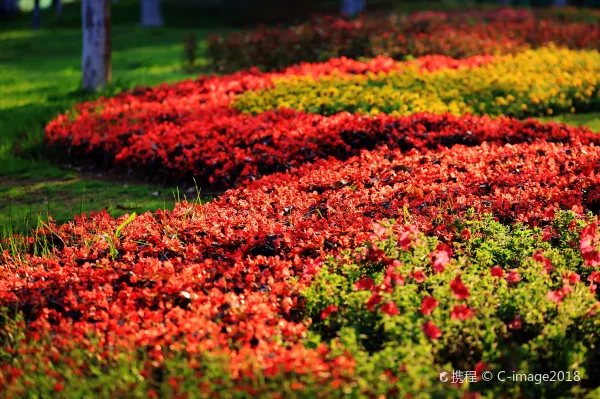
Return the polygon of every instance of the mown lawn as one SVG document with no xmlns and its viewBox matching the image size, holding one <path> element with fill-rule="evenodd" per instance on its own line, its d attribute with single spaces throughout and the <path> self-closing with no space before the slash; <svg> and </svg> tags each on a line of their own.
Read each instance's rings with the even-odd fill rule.
<svg viewBox="0 0 600 399">
<path fill-rule="evenodd" d="M 67 221 L 77 213 L 105 209 L 116 215 L 134 211 L 138 212 L 173 206 L 174 193 L 182 198 L 186 193 L 177 194 L 176 188 L 107 180 L 102 176 L 80 176 L 77 172 L 51 163 L 45 159 L 42 140 L 44 127 L 55 115 L 72 107 L 74 103 L 96 97 L 79 92 L 81 52 L 80 10 L 78 4 L 67 4 L 62 19 L 57 21 L 52 11 L 44 11 L 42 18 L 43 28 L 37 32 L 31 31 L 29 16 L 24 15 L 15 20 L 6 22 L 0 33 L 0 222 L 1 230 L 22 229 L 36 223 L 38 215 L 45 217 L 50 214 L 57 221 Z M 198 73 L 187 73 L 182 66 L 183 37 L 194 32 L 198 40 L 198 52 L 197 67 L 204 68 L 208 61 L 202 57 L 208 34 L 229 30 L 226 23 L 187 18 L 182 10 L 167 8 L 164 13 L 167 27 L 146 29 L 138 26 L 139 3 L 123 1 L 113 4 L 113 84 L 102 94 L 107 95 L 136 85 L 153 85 L 192 78 Z"/>
<path fill-rule="evenodd" d="M 540 120 L 544 122 L 551 121 L 559 122 L 563 122 L 571 125 L 580 126 L 588 126 L 591 130 L 596 132 L 600 132 L 600 113 L 596 112 L 595 113 L 591 113 L 568 115 L 560 115 L 552 117 L 538 118 Z"/>
<path fill-rule="evenodd" d="M 59 222 L 70 220 L 76 214 L 105 208 L 113 215 L 172 207 L 175 199 L 187 196 L 195 199 L 196 193 L 181 192 L 175 187 L 166 187 L 107 179 L 102 175 L 80 174 L 64 165 L 54 165 L 46 159 L 42 142 L 44 125 L 57 114 L 71 108 L 74 103 L 96 97 L 79 92 L 81 40 L 79 4 L 67 4 L 61 19 L 57 20 L 52 10 L 43 11 L 42 30 L 32 32 L 30 15 L 23 15 L 11 21 L 5 22 L 0 30 L 0 231 L 23 230 L 35 224 L 39 216 L 45 218 L 50 215 Z M 139 3 L 123 0 L 112 4 L 113 20 L 113 84 L 102 95 L 109 95 L 123 89 L 140 85 L 152 85 L 191 78 L 199 73 L 188 74 L 182 66 L 183 37 L 194 32 L 198 40 L 197 66 L 202 70 L 211 71 L 208 62 L 203 56 L 208 34 L 231 31 L 230 25 L 224 17 L 218 18 L 198 16 L 199 12 L 164 6 L 165 28 L 153 29 L 138 27 Z M 543 119 L 589 126 L 596 131 L 600 131 L 600 113 L 563 116 Z"/>
</svg>

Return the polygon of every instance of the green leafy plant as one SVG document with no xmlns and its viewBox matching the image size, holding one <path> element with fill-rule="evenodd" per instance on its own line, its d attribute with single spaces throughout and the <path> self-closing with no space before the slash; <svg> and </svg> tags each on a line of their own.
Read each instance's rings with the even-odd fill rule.
<svg viewBox="0 0 600 399">
<path fill-rule="evenodd" d="M 115 240 L 113 240 L 109 234 L 103 234 L 102 236 L 108 243 L 110 248 L 109 251 L 110 255 L 113 260 L 116 259 L 119 254 L 116 244 Z M 134 212 L 128 216 L 117 228 L 114 233 L 115 239 L 119 239 L 121 236 L 121 231 L 137 217 L 137 214 Z"/>
</svg>

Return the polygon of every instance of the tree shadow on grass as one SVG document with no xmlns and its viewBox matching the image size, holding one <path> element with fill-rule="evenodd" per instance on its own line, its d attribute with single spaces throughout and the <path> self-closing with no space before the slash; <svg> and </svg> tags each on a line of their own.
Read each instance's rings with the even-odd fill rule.
<svg viewBox="0 0 600 399">
<path fill-rule="evenodd" d="M 4 145 L 0 150 L 5 153 L 1 155 L 9 155 L 22 157 L 26 159 L 39 159 L 43 153 L 42 145 L 44 130 L 47 123 L 58 114 L 72 107 L 75 102 L 82 101 L 93 97 L 78 92 L 74 92 L 56 101 L 37 102 L 3 109 L 0 109 L 0 118 L 3 122 L 3 126 L 1 134 Z"/>
</svg>

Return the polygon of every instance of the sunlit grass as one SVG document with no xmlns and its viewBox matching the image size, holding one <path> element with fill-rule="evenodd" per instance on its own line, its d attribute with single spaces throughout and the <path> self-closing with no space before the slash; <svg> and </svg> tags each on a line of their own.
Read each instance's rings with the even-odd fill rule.
<svg viewBox="0 0 600 399">
<path fill-rule="evenodd" d="M 176 189 L 146 185 L 121 183 L 83 178 L 76 176 L 66 176 L 62 179 L 49 179 L 42 181 L 10 181 L 0 184 L 0 225 L 11 225 L 14 230 L 19 230 L 27 226 L 33 226 L 40 216 L 45 221 L 49 215 L 57 222 L 65 222 L 73 219 L 73 215 L 106 209 L 111 215 L 119 215 L 133 212 L 142 213 L 149 210 L 164 209 L 172 209 L 176 196 Z"/>
<path fill-rule="evenodd" d="M 578 126 L 586 126 L 592 131 L 600 133 L 600 112 L 594 112 L 596 113 L 576 114 L 566 115 L 562 115 L 551 117 L 538 118 L 540 121 L 545 122 L 552 121 L 559 122 L 563 122 L 571 125 Z"/>
<path fill-rule="evenodd" d="M 36 225 L 38 216 L 45 218 L 50 215 L 57 221 L 71 220 L 75 214 L 106 209 L 113 215 L 172 207 L 174 203 L 173 187 L 162 187 L 144 184 L 127 184 L 79 176 L 76 172 L 52 164 L 44 157 L 43 136 L 45 124 L 58 114 L 72 108 L 75 103 L 140 85 L 153 85 L 193 78 L 197 75 L 185 73 L 181 65 L 184 35 L 195 32 L 198 38 L 198 66 L 205 66 L 208 61 L 201 58 L 206 46 L 205 40 L 209 33 L 227 30 L 225 23 L 216 27 L 208 23 L 186 24 L 197 28 L 172 28 L 148 29 L 137 26 L 139 13 L 132 14 L 133 9 L 139 11 L 139 2 L 122 0 L 112 5 L 115 24 L 112 33 L 112 50 L 113 84 L 102 93 L 90 95 L 79 92 L 81 73 L 81 49 L 80 10 L 78 4 L 65 4 L 65 13 L 60 21 L 55 18 L 52 10 L 43 10 L 41 31 L 32 31 L 27 14 L 15 21 L 8 21 L 0 29 L 0 224 L 17 232 Z M 174 11 L 168 8 L 164 11 L 166 22 L 184 20 L 181 16 L 169 17 Z M 187 25 L 173 22 L 173 26 Z"/>
</svg>

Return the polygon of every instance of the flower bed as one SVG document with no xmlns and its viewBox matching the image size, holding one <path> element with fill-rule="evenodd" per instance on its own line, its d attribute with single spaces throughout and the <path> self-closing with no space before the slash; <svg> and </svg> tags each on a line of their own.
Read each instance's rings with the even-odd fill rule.
<svg viewBox="0 0 600 399">
<path fill-rule="evenodd" d="M 116 97 L 81 104 L 76 114 L 61 115 L 47 126 L 47 143 L 57 148 L 67 161 L 76 163 L 85 161 L 93 166 L 134 170 L 146 177 L 191 181 L 192 176 L 204 188 L 223 189 L 240 182 L 330 156 L 345 158 L 357 154 L 365 144 L 374 148 L 381 145 L 400 146 L 406 150 L 414 147 L 415 132 L 420 129 L 412 118 L 370 118 L 343 113 L 328 117 L 291 110 L 272 111 L 253 116 L 239 112 L 236 108 L 258 111 L 281 105 L 281 92 L 286 106 L 328 113 L 347 110 L 395 110 L 395 114 L 429 110 L 441 113 L 450 110 L 483 112 L 482 107 L 494 114 L 514 113 L 520 116 L 565 110 L 578 111 L 600 107 L 598 84 L 600 57 L 597 52 L 581 52 L 553 49 L 539 49 L 512 58 L 493 61 L 493 57 L 475 57 L 460 61 L 444 57 L 427 57 L 408 63 L 397 63 L 387 58 L 378 58 L 368 62 L 335 59 L 323 64 L 303 64 L 278 73 L 243 72 L 223 77 L 203 78 L 170 86 L 136 90 Z M 447 137 L 457 131 L 472 131 L 471 142 L 476 143 L 489 139 L 488 119 L 426 116 L 422 120 L 430 147 L 441 139 L 446 146 L 454 143 Z M 505 121 L 504 135 L 525 137 L 523 129 L 528 123 Z M 536 129 L 561 131 L 557 126 L 531 127 L 534 137 Z M 441 85 L 444 79 L 455 83 L 455 87 Z M 527 72 L 513 74 L 512 70 L 523 67 Z M 352 88 L 359 93 L 351 98 L 347 95 Z M 383 122 L 393 127 L 378 131 Z M 325 91 L 330 92 L 328 97 L 314 95 Z"/>
<path fill-rule="evenodd" d="M 324 160 L 289 173 L 271 175 L 204 205 L 179 204 L 174 211 L 142 214 L 129 223 L 101 214 L 78 218 L 75 223 L 45 229 L 21 245 L 30 248 L 14 255 L 3 253 L 0 295 L 4 315 L 20 314 L 16 322 L 4 322 L 0 387 L 17 396 L 29 391 L 119 395 L 131 390 L 141 395 L 279 396 L 326 396 L 424 393 L 460 396 L 463 392 L 543 396 L 550 388 L 565 395 L 593 385 L 598 371 L 593 355 L 585 349 L 598 344 L 595 289 L 600 261 L 599 231 L 596 224 L 581 218 L 585 210 L 600 210 L 600 147 L 578 141 L 499 144 L 509 136 L 500 136 L 500 143 L 414 151 L 374 150 L 345 161 Z M 519 372 L 569 371 L 577 380 L 547 384 L 443 384 L 437 380 L 440 370 L 474 370 L 478 381 L 485 370 L 505 371 L 507 361 L 517 361 Z M 491 218 L 505 222 L 526 221 L 534 229 L 504 227 Z M 55 250 L 39 256 L 41 237 L 54 242 Z M 391 218 L 398 222 L 389 228 L 375 222 Z M 484 212 L 492 214 L 479 222 Z"/>
<path fill-rule="evenodd" d="M 254 66 L 267 70 L 278 69 L 304 61 L 314 62 L 334 57 L 371 57 L 382 55 L 401 60 L 406 58 L 437 54 L 458 58 L 487 54 L 504 54 L 517 52 L 527 48 L 543 46 L 551 43 L 575 49 L 599 49 L 600 33 L 597 16 L 595 21 L 586 22 L 562 13 L 543 11 L 536 13 L 525 10 L 495 9 L 484 11 L 419 12 L 405 16 L 363 16 L 350 21 L 335 17 L 316 17 L 307 23 L 287 28 L 257 29 L 243 33 L 234 33 L 227 36 L 214 36 L 209 41 L 208 52 L 214 63 L 223 71 L 233 71 Z"/>
<path fill-rule="evenodd" d="M 600 210 L 600 136 L 586 129 L 500 117 L 423 113 L 408 115 L 312 114 L 292 109 L 274 109 L 254 115 L 248 113 L 262 97 L 261 111 L 277 104 L 281 84 L 312 93 L 311 81 L 333 89 L 332 82 L 349 82 L 368 91 L 368 79 L 385 81 L 420 80 L 427 89 L 438 74 L 483 76 L 512 62 L 540 57 L 553 73 L 544 76 L 559 87 L 539 85 L 539 93 L 516 86 L 520 103 L 537 97 L 544 108 L 597 105 L 596 52 L 573 52 L 552 48 L 501 59 L 488 56 L 459 60 L 432 56 L 402 64 L 382 57 L 366 62 L 339 59 L 291 67 L 280 73 L 245 72 L 134 91 L 86 103 L 47 126 L 47 141 L 68 159 L 178 180 L 194 176 L 201 185 L 230 189 L 208 204 L 178 203 L 174 210 L 111 218 L 106 212 L 79 216 L 70 224 L 42 226 L 30 237 L 15 236 L 1 242 L 0 265 L 0 342 L 0 391 L 7 396 L 130 397 L 407 397 L 423 395 L 445 397 L 537 397 L 593 394 L 600 372 L 594 347 L 599 346 L 597 285 L 600 281 L 600 232 L 596 215 Z M 484 382 L 484 373 L 513 372 L 535 375 L 561 371 L 545 384 Z M 439 372 L 469 371 L 468 379 L 440 381 Z M 485 84 L 469 98 L 486 103 Z M 510 112 L 511 105 L 497 104 L 495 113 Z"/>
<path fill-rule="evenodd" d="M 293 76 L 274 79 L 275 87 L 244 92 L 237 97 L 232 106 L 242 111 L 256 113 L 279 108 L 291 108 L 308 112 L 329 115 L 343 111 L 376 114 L 381 112 L 397 116 L 427 111 L 436 113 L 505 115 L 521 117 L 600 108 L 600 79 L 600 52 L 579 52 L 549 48 L 524 52 L 514 56 L 506 56 L 473 68 L 441 69 L 430 72 L 420 70 L 415 66 L 386 73 L 333 76 L 327 76 L 316 79 L 312 76 Z"/>
</svg>

